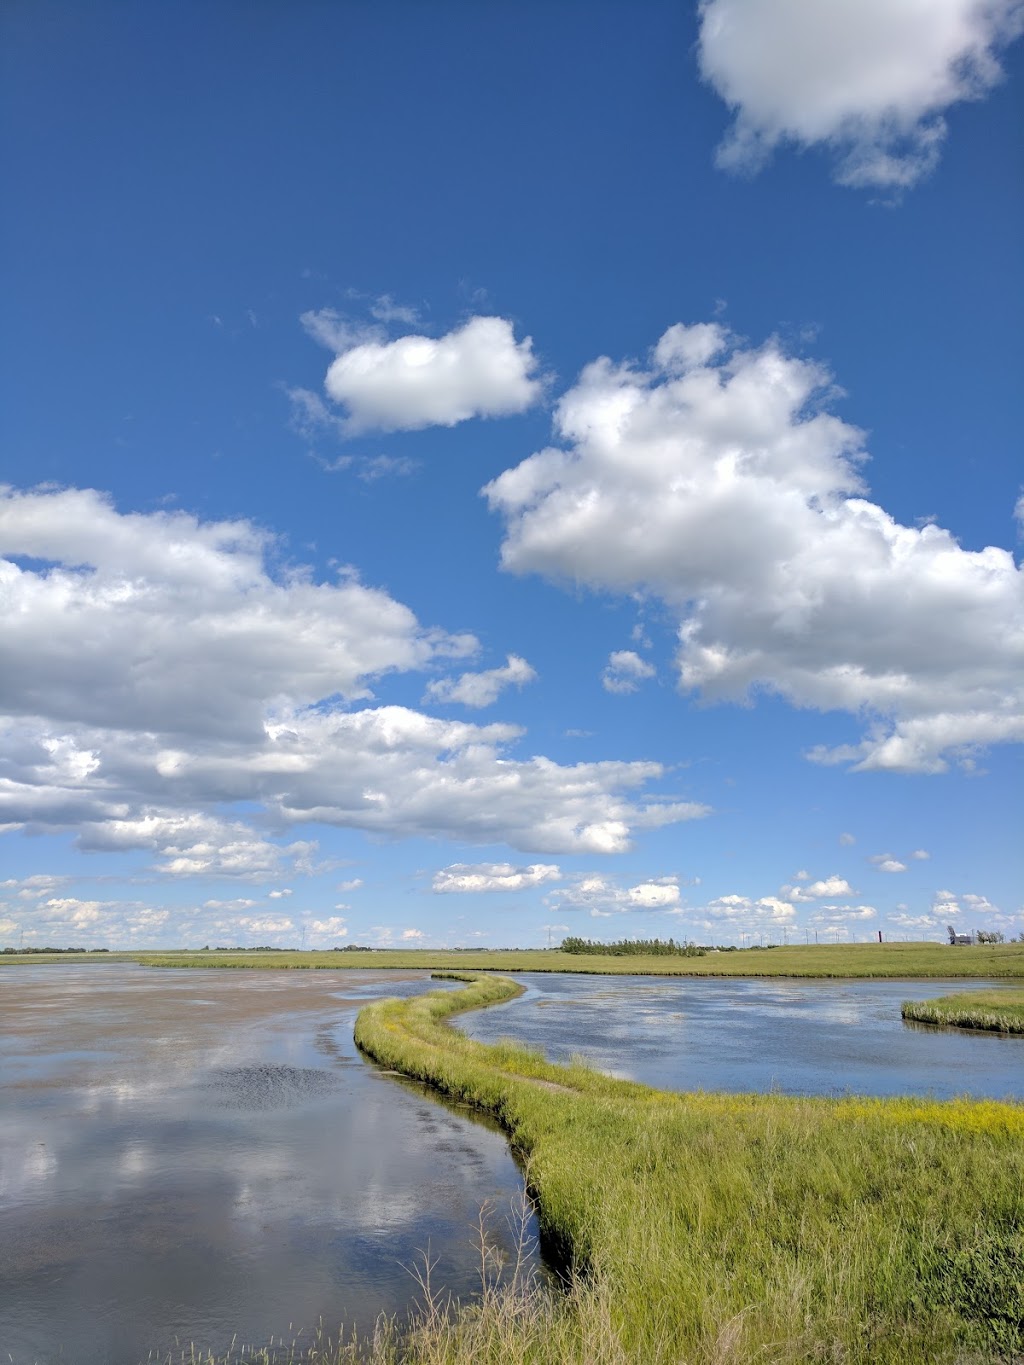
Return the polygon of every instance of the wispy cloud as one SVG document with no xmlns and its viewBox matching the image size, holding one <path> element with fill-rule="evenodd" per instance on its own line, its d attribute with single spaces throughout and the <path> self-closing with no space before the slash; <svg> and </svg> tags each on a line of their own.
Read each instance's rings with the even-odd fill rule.
<svg viewBox="0 0 1024 1365">
<path fill-rule="evenodd" d="M 534 864 L 519 867 L 509 863 L 486 863 L 473 865 L 457 863 L 438 871 L 433 878 L 432 888 L 435 893 L 512 892 L 536 887 L 561 879 L 561 870 L 557 864 Z"/>
<path fill-rule="evenodd" d="M 474 708 L 482 708 L 493 704 L 508 686 L 521 687 L 536 680 L 537 674 L 526 660 L 514 654 L 509 654 L 505 666 L 479 672 L 464 672 L 457 678 L 447 678 L 432 681 L 427 687 L 424 700 L 445 703 L 459 703 Z"/>
<path fill-rule="evenodd" d="M 606 691 L 617 694 L 628 694 L 636 691 L 641 682 L 655 676 L 655 668 L 633 651 L 623 650 L 613 652 L 609 657 L 608 662 L 602 674 L 602 685 Z"/>
</svg>

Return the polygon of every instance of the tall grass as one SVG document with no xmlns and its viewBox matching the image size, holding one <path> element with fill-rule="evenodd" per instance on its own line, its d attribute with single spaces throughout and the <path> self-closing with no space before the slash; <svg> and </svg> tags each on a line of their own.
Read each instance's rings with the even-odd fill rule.
<svg viewBox="0 0 1024 1365">
<path fill-rule="evenodd" d="M 153 966 L 184 967 L 377 969 L 545 972 L 674 976 L 741 976 L 833 978 L 926 978 L 931 977 L 1024 978 L 1024 943 L 954 948 L 940 943 L 873 943 L 840 945 L 804 945 L 707 953 L 704 957 L 585 956 L 553 950 L 454 951 L 450 950 L 280 951 L 192 951 L 130 954 L 132 959 Z M 103 960 L 116 960 L 112 953 Z"/>
<path fill-rule="evenodd" d="M 997 991 L 981 991 L 952 995 L 921 1001 L 904 1001 L 901 1007 L 902 1017 L 913 1021 L 1012 1034 L 1024 1034 L 1024 990 L 1001 989 Z"/>
<path fill-rule="evenodd" d="M 640 1362 L 646 1365 L 819 1361 L 907 1365 L 1019 1359 L 1024 1349 L 1024 1112 L 1019 1105 L 968 1101 L 796 1099 L 777 1095 L 669 1094 L 607 1077 L 578 1064 L 561 1068 L 510 1042 L 487 1048 L 446 1026 L 452 1013 L 510 998 L 520 988 L 499 976 L 474 979 L 465 990 L 371 1004 L 358 1015 L 356 1042 L 377 1061 L 497 1115 L 528 1167 L 543 1237 L 566 1269 L 568 1293 L 553 1301 L 535 1286 L 507 1312 L 465 1310 L 406 1343 L 409 1361 Z"/>
</svg>

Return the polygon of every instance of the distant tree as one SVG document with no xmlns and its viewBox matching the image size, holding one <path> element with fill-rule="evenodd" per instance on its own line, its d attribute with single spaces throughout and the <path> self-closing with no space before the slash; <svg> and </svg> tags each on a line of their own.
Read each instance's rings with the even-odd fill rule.
<svg viewBox="0 0 1024 1365">
<path fill-rule="evenodd" d="M 588 952 L 587 941 L 580 937 L 572 936 L 564 938 L 561 944 L 561 950 L 567 953 L 576 954 Z"/>
<path fill-rule="evenodd" d="M 666 941 L 658 939 L 622 940 L 611 943 L 601 943 L 571 935 L 563 940 L 561 946 L 562 951 L 571 954 L 626 956 L 702 956 L 706 950 L 690 942 L 678 943 L 672 938 Z"/>
</svg>

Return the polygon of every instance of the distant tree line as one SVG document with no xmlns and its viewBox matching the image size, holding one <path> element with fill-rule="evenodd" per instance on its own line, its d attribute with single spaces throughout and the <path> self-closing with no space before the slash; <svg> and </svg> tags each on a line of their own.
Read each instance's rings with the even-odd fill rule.
<svg viewBox="0 0 1024 1365">
<path fill-rule="evenodd" d="M 212 951 L 217 952 L 268 952 L 289 951 L 273 945 L 258 945 L 254 946 L 238 945 L 234 947 L 219 945 L 213 948 Z M 204 946 L 200 951 L 211 951 L 209 944 Z"/>
<path fill-rule="evenodd" d="M 562 940 L 561 949 L 564 953 L 623 956 L 682 956 L 689 957 L 704 956 L 706 949 L 690 942 L 677 942 L 671 938 L 667 940 L 656 939 L 623 940 L 611 943 L 602 943 L 571 936 Z"/>
<path fill-rule="evenodd" d="M 279 952 L 294 952 L 300 950 L 293 946 L 267 945 L 237 945 L 233 947 L 219 945 L 212 948 L 208 944 L 198 951 L 229 952 L 233 953 L 250 952 L 254 953 Z M 331 948 L 315 949 L 308 950 L 312 952 L 362 952 L 375 951 L 374 949 L 355 944 L 337 945 Z"/>
<path fill-rule="evenodd" d="M 74 947 L 61 948 L 49 946 L 23 948 L 5 947 L 2 951 L 4 955 L 72 954 L 108 952 L 108 948 L 96 948 Z"/>
</svg>

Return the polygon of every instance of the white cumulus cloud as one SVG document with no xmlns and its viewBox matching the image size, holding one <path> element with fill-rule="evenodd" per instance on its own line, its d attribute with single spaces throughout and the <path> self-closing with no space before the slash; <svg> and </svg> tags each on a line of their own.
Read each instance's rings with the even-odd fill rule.
<svg viewBox="0 0 1024 1365">
<path fill-rule="evenodd" d="M 328 939 L 339 939 L 347 936 L 349 931 L 344 917 L 333 916 L 322 920 L 313 920 L 308 927 L 310 937 L 315 940 Z"/>
<path fill-rule="evenodd" d="M 947 889 L 940 889 L 934 894 L 932 904 L 932 912 L 934 916 L 955 915 L 962 911 L 956 894 Z"/>
<path fill-rule="evenodd" d="M 349 701 L 370 696 L 368 680 L 394 670 L 419 669 L 438 659 L 464 656 L 478 648 L 475 639 L 423 629 L 407 606 L 350 576 L 318 584 L 302 566 L 276 569 L 274 538 L 247 521 L 204 523 L 185 513 L 120 514 L 103 495 L 91 490 L 21 491 L 0 488 L 0 606 L 5 620 L 0 646 L 0 712 L 163 732 L 259 736 L 268 707 L 283 696 L 302 704 L 337 695 Z M 16 556 L 43 562 L 43 567 L 18 565 Z M 78 762 L 91 763 L 87 751 L 78 750 Z"/>
<path fill-rule="evenodd" d="M 624 650 L 612 652 L 602 675 L 602 685 L 606 691 L 617 694 L 628 694 L 636 691 L 640 682 L 656 675 L 654 667 L 644 660 L 633 651 Z"/>
<path fill-rule="evenodd" d="M 835 874 L 825 878 L 799 885 L 788 885 L 781 888 L 781 894 L 788 900 L 794 902 L 805 902 L 827 898 L 852 896 L 856 893 L 847 880 Z"/>
<path fill-rule="evenodd" d="M 432 888 L 435 893 L 500 892 L 519 891 L 561 879 L 561 869 L 556 864 L 532 864 L 528 866 L 516 866 L 509 863 L 489 863 L 473 865 L 457 863 L 438 871 L 433 878 Z"/>
<path fill-rule="evenodd" d="M 983 930 L 1000 930 L 1012 939 L 1024 924 L 1024 916 L 1005 913 L 983 894 L 970 892 L 960 893 L 947 889 L 940 889 L 934 893 L 929 914 L 911 915 L 906 905 L 898 906 L 898 912 L 889 916 L 889 920 L 899 928 L 908 931 L 923 931 L 934 937 L 944 937 L 948 925 L 958 917 L 971 916 L 971 920 L 959 922 L 957 932 L 969 932 L 974 929 Z"/>
<path fill-rule="evenodd" d="M 404 605 L 347 575 L 322 585 L 305 568 L 276 568 L 271 537 L 248 523 L 204 523 L 183 513 L 120 514 L 94 491 L 4 491 L 0 499 L 0 591 L 0 825 L 37 832 L 73 831 L 84 849 L 150 849 L 158 871 L 168 876 L 223 875 L 268 879 L 315 871 L 315 843 L 282 841 L 279 833 L 298 823 L 318 822 L 390 837 L 447 837 L 546 853 L 623 851 L 635 830 L 701 817 L 708 808 L 649 793 L 665 772 L 658 763 L 609 761 L 562 766 L 540 755 L 521 760 L 510 752 L 524 733 L 512 724 L 477 726 L 430 716 L 401 706 L 370 705 L 370 683 L 391 672 L 427 669 L 478 649 L 473 637 L 424 629 Z M 250 808 L 266 833 L 219 812 Z"/>
<path fill-rule="evenodd" d="M 282 916 L 243 917 L 238 918 L 237 924 L 249 934 L 278 934 L 292 931 L 296 928 L 294 922 L 289 918 Z"/>
<path fill-rule="evenodd" d="M 78 822 L 78 846 L 88 851 L 150 850 L 155 856 L 154 870 L 172 877 L 211 876 L 261 880 L 280 874 L 287 866 L 299 871 L 310 871 L 317 844 L 306 840 L 280 845 L 258 834 L 242 821 L 229 821 L 199 812 L 156 811 L 142 807 L 134 817 L 121 818 L 118 810 L 110 810 L 107 818 Z M 44 826 L 51 822 L 43 818 L 39 822 Z"/>
<path fill-rule="evenodd" d="M 976 893 L 955 893 L 946 889 L 937 891 L 933 897 L 932 912 L 938 916 L 960 913 L 965 910 L 977 914 L 992 913 L 998 915 L 1002 913 L 999 908 L 991 903 L 986 896 Z"/>
<path fill-rule="evenodd" d="M 890 854 L 872 855 L 868 860 L 877 867 L 879 871 L 887 873 L 901 873 L 907 871 L 907 865 Z"/>
<path fill-rule="evenodd" d="M 144 946 L 158 940 L 172 913 L 165 909 L 157 909 L 140 902 L 103 901 L 72 896 L 50 896 L 30 905 L 0 900 L 0 933 L 23 936 L 26 946 L 65 946 L 70 943 L 87 947 L 123 946 L 126 942 Z"/>
<path fill-rule="evenodd" d="M 701 0 L 699 58 L 702 75 L 736 113 L 734 125 L 717 153 L 720 166 L 755 171 L 779 145 L 824 146 L 834 156 L 836 180 L 845 185 L 899 190 L 912 185 L 935 168 L 946 132 L 944 112 L 959 101 L 982 98 L 1001 77 L 998 53 L 1024 27 L 1024 6 L 1017 0 L 795 0 Z"/>
<path fill-rule="evenodd" d="M 642 909 L 662 909 L 680 904 L 680 892 L 678 884 L 674 880 L 665 879 L 656 881 L 643 882 L 627 889 L 626 894 L 630 905 Z"/>
<path fill-rule="evenodd" d="M 561 445 L 541 450 L 494 480 L 483 491 L 504 520 L 503 567 L 626 594 L 646 592 L 659 596 L 678 616 L 678 685 L 709 700 L 742 700 L 759 689 L 774 691 L 800 707 L 847 711 L 868 720 L 863 743 L 810 752 L 813 760 L 871 769 L 936 772 L 980 746 L 1024 739 L 1024 576 L 1009 551 L 994 547 L 967 552 L 940 526 L 904 527 L 866 497 L 859 467 L 864 457 L 862 433 L 828 411 L 835 387 L 823 367 L 787 354 L 776 339 L 756 349 L 740 345 L 717 325 L 702 324 L 698 345 L 690 343 L 691 328 L 671 327 L 645 367 L 599 359 L 587 367 L 556 408 L 555 429 Z"/>
<path fill-rule="evenodd" d="M 303 317 L 308 330 L 339 353 L 326 372 L 325 387 L 330 398 L 346 410 L 346 429 L 349 435 L 368 430 L 413 430 L 431 426 L 453 426 L 472 417 L 496 417 L 522 413 L 539 401 L 544 391 L 530 337 L 517 343 L 511 321 L 500 317 L 476 316 L 444 336 L 408 335 L 389 341 L 375 335 L 355 334 L 333 314 L 319 313 Z"/>
<path fill-rule="evenodd" d="M 478 672 L 464 672 L 459 677 L 434 680 L 427 686 L 425 699 L 443 703 L 455 702 L 474 708 L 483 708 L 494 703 L 506 687 L 513 686 L 520 687 L 537 679 L 537 673 L 526 660 L 514 654 L 508 654 L 506 666 Z"/>
<path fill-rule="evenodd" d="M 738 894 L 728 894 L 709 900 L 704 906 L 680 912 L 702 928 L 716 929 L 725 924 L 734 931 L 756 931 L 760 929 L 785 928 L 793 924 L 796 918 L 796 908 L 790 901 L 771 896 L 753 898 Z"/>
<path fill-rule="evenodd" d="M 648 879 L 629 887 L 622 887 L 615 878 L 596 874 L 586 874 L 575 877 L 571 886 L 555 890 L 548 898 L 549 904 L 561 911 L 570 910 L 586 910 L 594 917 L 606 917 L 615 913 L 648 910 L 668 910 L 680 905 L 680 891 L 678 878 L 671 876 Z"/>
</svg>

